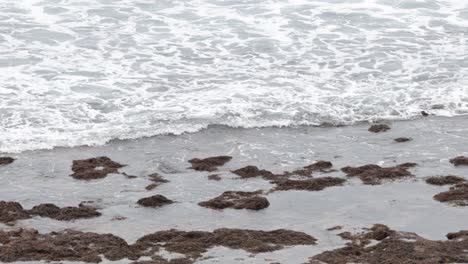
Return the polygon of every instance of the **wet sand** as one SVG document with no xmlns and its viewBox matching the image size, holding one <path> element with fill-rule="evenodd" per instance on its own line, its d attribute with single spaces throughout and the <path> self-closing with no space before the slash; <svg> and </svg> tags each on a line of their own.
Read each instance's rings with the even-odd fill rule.
<svg viewBox="0 0 468 264">
<path fill-rule="evenodd" d="M 388 123 L 391 129 L 377 133 L 368 132 L 369 124 L 341 127 L 314 127 L 239 129 L 217 126 L 196 133 L 177 136 L 167 135 L 128 141 L 114 141 L 104 146 L 96 147 L 61 148 L 10 155 L 15 161 L 0 166 L 0 201 L 15 201 L 28 209 L 40 204 L 54 204 L 60 207 L 76 206 L 84 201 L 98 210 L 101 215 L 97 217 L 67 221 L 61 221 L 39 216 L 18 220 L 14 225 L 0 224 L 2 230 L 13 230 L 21 227 L 37 229 L 41 233 L 70 229 L 101 234 L 110 233 L 132 244 L 145 235 L 171 229 L 187 231 L 212 231 L 222 228 L 232 228 L 267 231 L 285 229 L 302 232 L 318 240 L 314 245 L 290 246 L 271 252 L 253 254 L 244 250 L 216 246 L 208 249 L 196 263 L 302 263 L 324 251 L 342 247 L 348 242 L 336 234 L 348 231 L 359 232 L 376 224 L 384 224 L 393 230 L 413 232 L 426 239 L 445 240 L 445 234 L 467 229 L 468 207 L 433 199 L 436 194 L 449 191 L 454 185 L 432 185 L 425 182 L 428 177 L 452 175 L 468 179 L 468 166 L 455 166 L 450 160 L 460 156 L 468 156 L 468 117 L 447 118 L 425 117 L 418 120 Z M 295 174 L 288 176 L 288 180 L 309 180 L 324 177 L 335 177 L 347 180 L 340 185 L 327 187 L 320 190 L 288 190 L 273 191 L 278 184 L 267 177 L 242 178 L 232 172 L 250 165 L 269 171 L 275 176 L 300 170 L 320 160 L 329 161 L 334 165 L 329 171 L 312 171 L 311 176 Z M 227 191 L 257 192 L 262 189 L 270 205 L 260 210 L 233 209 L 229 208 L 218 210 L 202 207 L 199 203 L 215 198 Z M 417 163 L 414 167 L 406 168 L 411 177 L 385 178 L 376 184 L 365 184 L 360 177 L 350 177 L 340 169 L 348 166 L 355 167 L 372 164 L 385 168 L 405 163 Z M 72 160 L 83 160 L 107 155 L 113 161 L 125 166 L 106 171 L 105 175 L 96 179 L 73 178 Z M 160 207 L 142 207 L 137 200 L 160 194 L 174 202 Z M 222 155 L 232 157 L 214 166 L 200 166 L 200 159 Z M 131 263 L 128 259 L 114 261 L 104 260 L 103 263 Z M 154 182 L 155 173 L 161 177 L 154 188 L 146 188 Z M 209 180 L 207 176 L 217 174 L 221 180 Z M 413 139 L 401 143 L 394 140 L 403 137 Z M 344 226 L 341 230 L 326 230 L 335 226 Z"/>
</svg>

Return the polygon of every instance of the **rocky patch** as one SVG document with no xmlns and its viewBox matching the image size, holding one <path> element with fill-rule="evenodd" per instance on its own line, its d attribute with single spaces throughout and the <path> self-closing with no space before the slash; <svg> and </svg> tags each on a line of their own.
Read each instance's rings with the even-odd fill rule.
<svg viewBox="0 0 468 264">
<path fill-rule="evenodd" d="M 68 221 L 78 219 L 98 217 L 102 214 L 95 208 L 85 206 L 73 207 L 65 207 L 61 208 L 53 204 L 42 204 L 35 206 L 30 210 L 24 209 L 19 203 L 15 202 L 10 202 L 0 201 L 0 222 L 7 223 L 13 223 L 18 220 L 24 219 L 28 219 L 35 216 L 38 216 L 50 218 L 62 221 Z"/>
<path fill-rule="evenodd" d="M 463 233 L 452 233 L 447 241 L 434 241 L 423 238 L 414 233 L 402 232 L 396 232 L 383 225 L 375 225 L 367 232 L 355 235 L 349 233 L 341 236 L 351 241 L 344 247 L 329 251 L 326 251 L 310 258 L 309 264 L 328 263 L 340 264 L 353 263 L 385 264 L 396 263 L 416 264 L 425 263 L 431 264 L 442 263 L 468 263 L 468 256 L 465 251 L 468 247 L 468 236 Z M 378 243 L 371 246 L 371 241 L 375 241 Z"/>
<path fill-rule="evenodd" d="M 405 163 L 396 166 L 390 167 L 381 167 L 377 165 L 371 164 L 358 167 L 352 167 L 348 166 L 341 169 L 349 177 L 354 177 L 356 176 L 360 178 L 364 184 L 371 185 L 375 185 L 382 184 L 386 180 L 394 180 L 409 177 L 415 176 L 409 172 L 408 169 L 417 165 L 414 163 Z"/>
<path fill-rule="evenodd" d="M 452 187 L 447 191 L 438 194 L 434 196 L 434 199 L 441 202 L 446 203 L 448 203 L 460 206 L 468 206 L 468 183 L 462 182 L 463 183 L 459 183 Z"/>
<path fill-rule="evenodd" d="M 370 126 L 368 130 L 370 132 L 376 133 L 385 132 L 391 129 L 387 124 L 375 124 L 371 126 Z"/>
<path fill-rule="evenodd" d="M 446 176 L 436 176 L 430 177 L 426 179 L 426 183 L 433 185 L 439 185 L 437 186 L 447 185 L 451 185 L 463 182 L 465 182 L 465 179 L 461 177 L 450 175 Z"/>
<path fill-rule="evenodd" d="M 211 157 L 203 159 L 202 159 L 195 158 L 188 161 L 192 164 L 192 169 L 199 171 L 206 171 L 211 172 L 217 170 L 217 167 L 222 166 L 226 163 L 232 159 L 232 157 L 228 156 L 219 156 L 215 157 Z"/>
<path fill-rule="evenodd" d="M 337 186 L 341 186 L 346 180 L 341 178 L 331 177 L 322 177 L 318 178 L 314 178 L 305 180 L 279 179 L 271 181 L 271 182 L 277 185 L 271 190 L 276 191 L 296 190 L 315 191 L 320 191 L 328 187 Z"/>
<path fill-rule="evenodd" d="M 73 174 L 70 175 L 74 178 L 81 180 L 90 180 L 104 178 L 110 173 L 119 173 L 117 169 L 126 166 L 113 161 L 107 157 L 96 157 L 98 158 L 93 158 L 81 160 L 74 160 L 72 167 Z"/>
<path fill-rule="evenodd" d="M 173 201 L 169 199 L 164 196 L 160 195 L 154 195 L 154 196 L 143 198 L 137 201 L 138 204 L 145 207 L 162 207 L 162 206 L 174 203 Z"/>
<path fill-rule="evenodd" d="M 449 160 L 449 161 L 456 166 L 460 166 L 463 165 L 468 166 L 468 157 L 463 156 L 459 156 L 457 157 Z"/>
<path fill-rule="evenodd" d="M 221 195 L 217 197 L 210 200 L 198 203 L 200 206 L 215 209 L 223 209 L 228 208 L 239 209 L 260 210 L 266 208 L 270 205 L 269 201 L 264 197 L 260 196 L 262 192 L 260 191 L 253 192 L 233 191 L 226 191 Z"/>
<path fill-rule="evenodd" d="M 13 163 L 15 159 L 14 159 L 10 157 L 0 157 L 0 166 L 9 164 Z"/>
</svg>

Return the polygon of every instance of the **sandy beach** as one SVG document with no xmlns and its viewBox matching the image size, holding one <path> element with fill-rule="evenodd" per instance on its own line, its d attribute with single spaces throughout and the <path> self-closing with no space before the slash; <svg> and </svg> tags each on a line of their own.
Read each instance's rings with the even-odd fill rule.
<svg viewBox="0 0 468 264">
<path fill-rule="evenodd" d="M 316 239 L 316 244 L 287 246 L 268 252 L 255 253 L 213 244 L 198 258 L 190 258 L 195 263 L 306 263 L 310 258 L 324 251 L 343 247 L 348 241 L 337 235 L 344 232 L 358 233 L 377 224 L 383 224 L 396 231 L 413 232 L 428 240 L 444 240 L 447 233 L 468 229 L 466 222 L 468 215 L 467 208 L 459 204 L 436 201 L 433 196 L 446 191 L 455 184 L 442 186 L 428 184 L 425 180 L 431 176 L 455 175 L 467 179 L 468 166 L 454 166 L 450 159 L 468 154 L 466 146 L 468 127 L 468 117 L 422 117 L 416 120 L 387 123 L 391 129 L 380 133 L 368 132 L 369 124 L 340 127 L 308 127 L 239 129 L 220 126 L 214 126 L 196 133 L 179 135 L 163 135 L 135 140 L 113 141 L 103 146 L 93 147 L 58 148 L 3 155 L 13 157 L 15 162 L 0 167 L 0 200 L 18 202 L 26 209 L 44 203 L 51 203 L 60 207 L 75 206 L 85 201 L 86 206 L 96 209 L 101 215 L 96 217 L 64 221 L 33 215 L 20 220 L 0 224 L 3 230 L 36 229 L 41 233 L 58 232 L 68 229 L 101 234 L 109 233 L 124 239 L 129 244 L 135 243 L 139 238 L 158 231 L 174 229 L 185 231 L 211 231 L 222 228 L 270 231 L 280 229 L 302 232 Z M 325 187 L 321 190 L 274 190 L 279 184 L 267 177 L 242 177 L 232 172 L 250 165 L 269 171 L 274 175 L 292 180 L 306 180 L 328 177 L 345 179 L 344 183 Z M 261 210 L 237 209 L 211 209 L 198 204 L 216 197 L 226 191 L 264 191 L 259 196 L 267 198 L 269 205 Z M 407 168 L 408 175 L 393 179 L 385 179 L 375 184 L 366 184 L 362 177 L 351 177 L 340 169 L 347 166 L 356 167 L 368 164 L 390 167 L 405 163 L 417 163 Z M 124 166 L 100 179 L 82 180 L 73 178 L 72 164 L 74 160 L 81 160 L 104 156 Z M 213 167 L 208 171 L 193 170 L 188 160 L 221 155 L 233 157 L 222 165 Z M 160 194 L 174 202 L 163 206 L 152 208 L 137 204 L 138 199 Z M 311 170 L 309 175 L 301 174 L 299 169 L 319 161 L 332 162 L 332 168 Z M 184 256 L 161 248 L 157 254 L 167 259 Z M 149 187 L 155 173 L 165 180 Z M 103 263 L 130 263 L 126 258 L 113 261 L 103 258 Z M 405 142 L 395 142 L 400 137 L 410 138 Z"/>
</svg>

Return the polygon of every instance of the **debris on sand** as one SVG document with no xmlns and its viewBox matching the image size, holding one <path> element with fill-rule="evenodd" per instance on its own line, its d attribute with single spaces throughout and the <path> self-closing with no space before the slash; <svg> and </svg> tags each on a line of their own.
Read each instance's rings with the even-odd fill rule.
<svg viewBox="0 0 468 264">
<path fill-rule="evenodd" d="M 271 182 L 277 185 L 271 190 L 273 191 L 297 190 L 316 191 L 320 191 L 328 187 L 337 186 L 341 186 L 346 180 L 341 178 L 333 177 L 322 177 L 318 178 L 314 178 L 305 180 L 301 180 L 281 179 L 274 180 Z"/>
<path fill-rule="evenodd" d="M 10 157 L 0 157 L 0 166 L 3 165 L 5 165 L 13 163 L 15 159 L 14 159 Z"/>
<path fill-rule="evenodd" d="M 217 174 L 212 174 L 214 175 L 209 175 L 208 178 L 208 180 L 220 181 L 221 179 L 221 177 Z"/>
<path fill-rule="evenodd" d="M 109 158 L 104 156 L 102 157 L 93 158 L 81 160 L 73 160 L 72 170 L 74 173 L 70 175 L 75 179 L 84 180 L 88 180 L 104 178 L 110 173 L 118 173 L 118 169 L 125 166 L 113 161 Z"/>
<path fill-rule="evenodd" d="M 110 260 L 119 260 L 125 258 L 137 260 L 137 258 L 125 240 L 110 234 L 99 234 L 68 230 L 43 234 L 39 234 L 37 230 L 31 229 L 21 229 L 13 231 L 0 231 L 0 262 L 7 262 L 30 261 L 74 261 L 93 262 L 102 262 L 101 255 Z"/>
<path fill-rule="evenodd" d="M 447 185 L 451 185 L 467 181 L 463 178 L 458 176 L 449 175 L 447 176 L 436 176 L 430 177 L 426 179 L 426 183 L 433 185 L 440 185 L 438 186 Z"/>
<path fill-rule="evenodd" d="M 275 176 L 272 172 L 265 170 L 260 170 L 258 167 L 254 166 L 247 166 L 233 171 L 231 172 L 239 176 L 243 179 L 247 178 L 262 177 L 266 179 L 270 179 L 275 178 Z"/>
<path fill-rule="evenodd" d="M 32 215 L 38 215 L 38 216 L 50 218 L 62 221 L 68 221 L 76 219 L 90 218 L 97 217 L 102 214 L 94 208 L 85 206 L 75 207 L 65 207 L 61 208 L 53 204 L 40 204 L 42 205 L 35 206 L 28 212 Z"/>
<path fill-rule="evenodd" d="M 396 232 L 383 225 L 375 225 L 366 233 L 350 236 L 351 242 L 347 243 L 345 247 L 323 252 L 310 258 L 310 264 L 327 263 L 343 264 L 350 263 L 368 263 L 373 264 L 382 263 L 386 264 L 395 263 L 417 264 L 422 263 L 434 264 L 439 263 L 468 263 L 468 256 L 465 251 L 468 247 L 468 236 L 455 234 L 452 239 L 441 241 L 434 241 L 423 238 L 414 233 L 404 232 Z M 377 240 L 377 244 L 371 245 L 372 240 Z"/>
<path fill-rule="evenodd" d="M 158 173 L 154 173 L 148 176 L 149 178 L 153 183 L 145 187 L 147 188 L 144 189 L 148 190 L 152 190 L 164 183 L 170 182 L 169 181 L 165 179 L 160 175 Z"/>
<path fill-rule="evenodd" d="M 375 133 L 383 132 L 387 131 L 391 129 L 387 124 L 375 124 L 371 126 L 370 126 L 368 130 L 369 131 Z"/>
<path fill-rule="evenodd" d="M 429 116 L 429 113 L 425 111 L 422 111 L 420 112 L 422 116 L 426 117 Z"/>
<path fill-rule="evenodd" d="M 449 203 L 460 206 L 468 206 L 468 183 L 463 182 L 457 184 L 449 189 L 448 191 L 440 193 L 434 196 L 433 198 L 438 201 L 446 203 Z"/>
<path fill-rule="evenodd" d="M 468 166 L 468 157 L 463 156 L 459 156 L 457 157 L 449 160 L 449 161 L 456 166 L 464 165 Z"/>
<path fill-rule="evenodd" d="M 400 143 L 407 142 L 412 140 L 411 138 L 401 137 L 397 138 L 395 138 L 394 141 L 398 143 Z"/>
<path fill-rule="evenodd" d="M 357 176 L 361 179 L 364 184 L 371 185 L 375 185 L 382 184 L 382 180 L 393 180 L 402 178 L 407 177 L 413 177 L 414 175 L 409 172 L 408 169 L 417 165 L 416 163 L 406 163 L 391 167 L 381 167 L 377 165 L 371 164 L 366 165 L 358 167 L 352 167 L 348 166 L 341 169 L 348 177 L 352 177 Z"/>
<path fill-rule="evenodd" d="M 292 173 L 295 174 L 302 176 L 311 176 L 313 172 L 317 171 L 324 172 L 332 172 L 329 170 L 333 165 L 331 162 L 327 161 L 320 160 L 310 165 L 306 166 L 301 169 L 293 171 Z"/>
<path fill-rule="evenodd" d="M 68 221 L 77 219 L 97 217 L 101 215 L 95 208 L 83 206 L 77 207 L 65 207 L 61 208 L 53 204 L 42 204 L 35 206 L 30 210 L 24 209 L 19 203 L 15 202 L 10 202 L 0 201 L 0 222 L 7 223 L 12 223 L 18 220 L 24 219 L 28 219 L 34 216 L 38 216 L 50 218 L 62 221 Z"/>
<path fill-rule="evenodd" d="M 221 228 L 223 229 L 217 229 L 212 232 L 200 231 L 182 231 L 176 230 L 160 231 L 153 234 L 147 235 L 137 240 L 136 245 L 139 249 L 144 250 L 159 245 L 164 246 L 165 250 L 178 253 L 184 254 L 191 257 L 198 258 L 210 248 L 216 246 L 222 246 L 234 249 L 242 249 L 251 253 L 259 253 L 273 251 L 281 249 L 285 246 L 304 245 L 312 245 L 316 243 L 316 239 L 311 236 L 304 233 L 283 229 L 271 231 L 264 231 Z"/>
<path fill-rule="evenodd" d="M 200 206 L 215 209 L 223 209 L 228 208 L 239 209 L 260 210 L 266 208 L 270 205 L 269 201 L 264 197 L 260 196 L 262 193 L 262 191 L 249 192 L 239 191 L 226 191 L 221 195 L 217 197 L 210 200 L 198 203 Z"/>
<path fill-rule="evenodd" d="M 207 171 L 209 172 L 217 170 L 217 166 L 218 167 L 223 165 L 232 159 L 232 157 L 228 156 L 218 156 L 214 157 L 211 157 L 203 159 L 202 159 L 195 158 L 188 161 L 192 164 L 192 169 L 199 171 Z"/>
<path fill-rule="evenodd" d="M 174 203 L 173 201 L 169 199 L 164 196 L 160 195 L 154 195 L 154 196 L 143 198 L 137 201 L 138 204 L 145 207 L 159 207 L 170 204 Z"/>
</svg>

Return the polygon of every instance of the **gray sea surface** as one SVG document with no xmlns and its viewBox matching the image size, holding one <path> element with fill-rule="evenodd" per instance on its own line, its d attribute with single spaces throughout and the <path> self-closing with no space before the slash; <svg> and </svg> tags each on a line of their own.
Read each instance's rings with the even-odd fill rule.
<svg viewBox="0 0 468 264">
<path fill-rule="evenodd" d="M 60 206 L 76 206 L 82 201 L 95 201 L 103 215 L 96 218 L 66 222 L 37 217 L 19 221 L 15 227 L 0 225 L 2 229 L 24 227 L 37 229 L 41 232 L 59 231 L 67 228 L 100 233 L 112 233 L 132 243 L 141 236 L 160 230 L 175 228 L 182 230 L 211 230 L 222 227 L 267 230 L 284 228 L 304 232 L 318 238 L 318 245 L 290 247 L 276 252 L 253 255 L 243 251 L 217 247 L 203 255 L 212 257 L 196 263 L 304 263 L 308 258 L 322 251 L 342 246 L 346 242 L 335 234 L 344 231 L 357 232 L 376 223 L 384 224 L 395 230 L 414 232 L 428 239 L 443 240 L 447 233 L 468 229 L 466 208 L 441 203 L 432 199 L 435 194 L 448 190 L 447 186 L 432 186 L 424 182 L 425 177 L 450 174 L 468 178 L 468 167 L 455 167 L 448 160 L 460 155 L 468 156 L 468 117 L 443 118 L 429 117 L 411 121 L 393 122 L 388 132 L 376 134 L 368 132 L 366 124 L 342 127 L 255 128 L 245 129 L 214 126 L 199 132 L 177 136 L 165 135 L 133 140 L 115 140 L 103 146 L 91 147 L 57 148 L 53 150 L 28 151 L 12 156 L 17 159 L 12 164 L 0 167 L 0 200 L 20 202 L 27 209 L 40 203 L 54 203 Z M 263 179 L 240 179 L 229 171 L 250 165 L 277 172 L 295 169 L 312 163 L 318 160 L 330 160 L 338 171 L 325 175 L 347 178 L 339 169 L 343 167 L 370 164 L 389 166 L 407 162 L 415 162 L 419 165 L 409 170 L 416 176 L 375 186 L 363 185 L 359 179 L 351 178 L 342 187 L 331 187 L 321 191 L 280 191 L 271 193 L 266 196 L 272 205 L 260 211 L 226 209 L 221 211 L 200 207 L 198 203 L 215 197 L 228 190 L 254 191 L 259 189 L 268 190 L 273 186 Z M 74 180 L 70 175 L 72 160 L 89 158 L 104 155 L 128 165 L 120 170 L 138 178 L 130 179 L 118 174 L 113 174 L 104 179 L 89 181 Z M 206 177 L 213 173 L 192 171 L 188 159 L 203 158 L 218 155 L 229 155 L 234 158 L 216 171 L 221 177 L 222 181 L 211 181 Z M 137 199 L 160 193 L 177 203 L 156 209 L 142 208 L 136 204 Z M 150 182 L 147 176 L 157 172 L 170 181 L 151 191 L 144 190 Z M 412 141 L 398 144 L 392 140 L 398 137 L 412 137 Z M 327 231 L 326 229 L 338 225 L 345 226 L 342 231 Z M 117 216 L 126 218 L 123 220 L 111 220 Z M 124 260 L 117 263 L 129 263 Z"/>
</svg>

